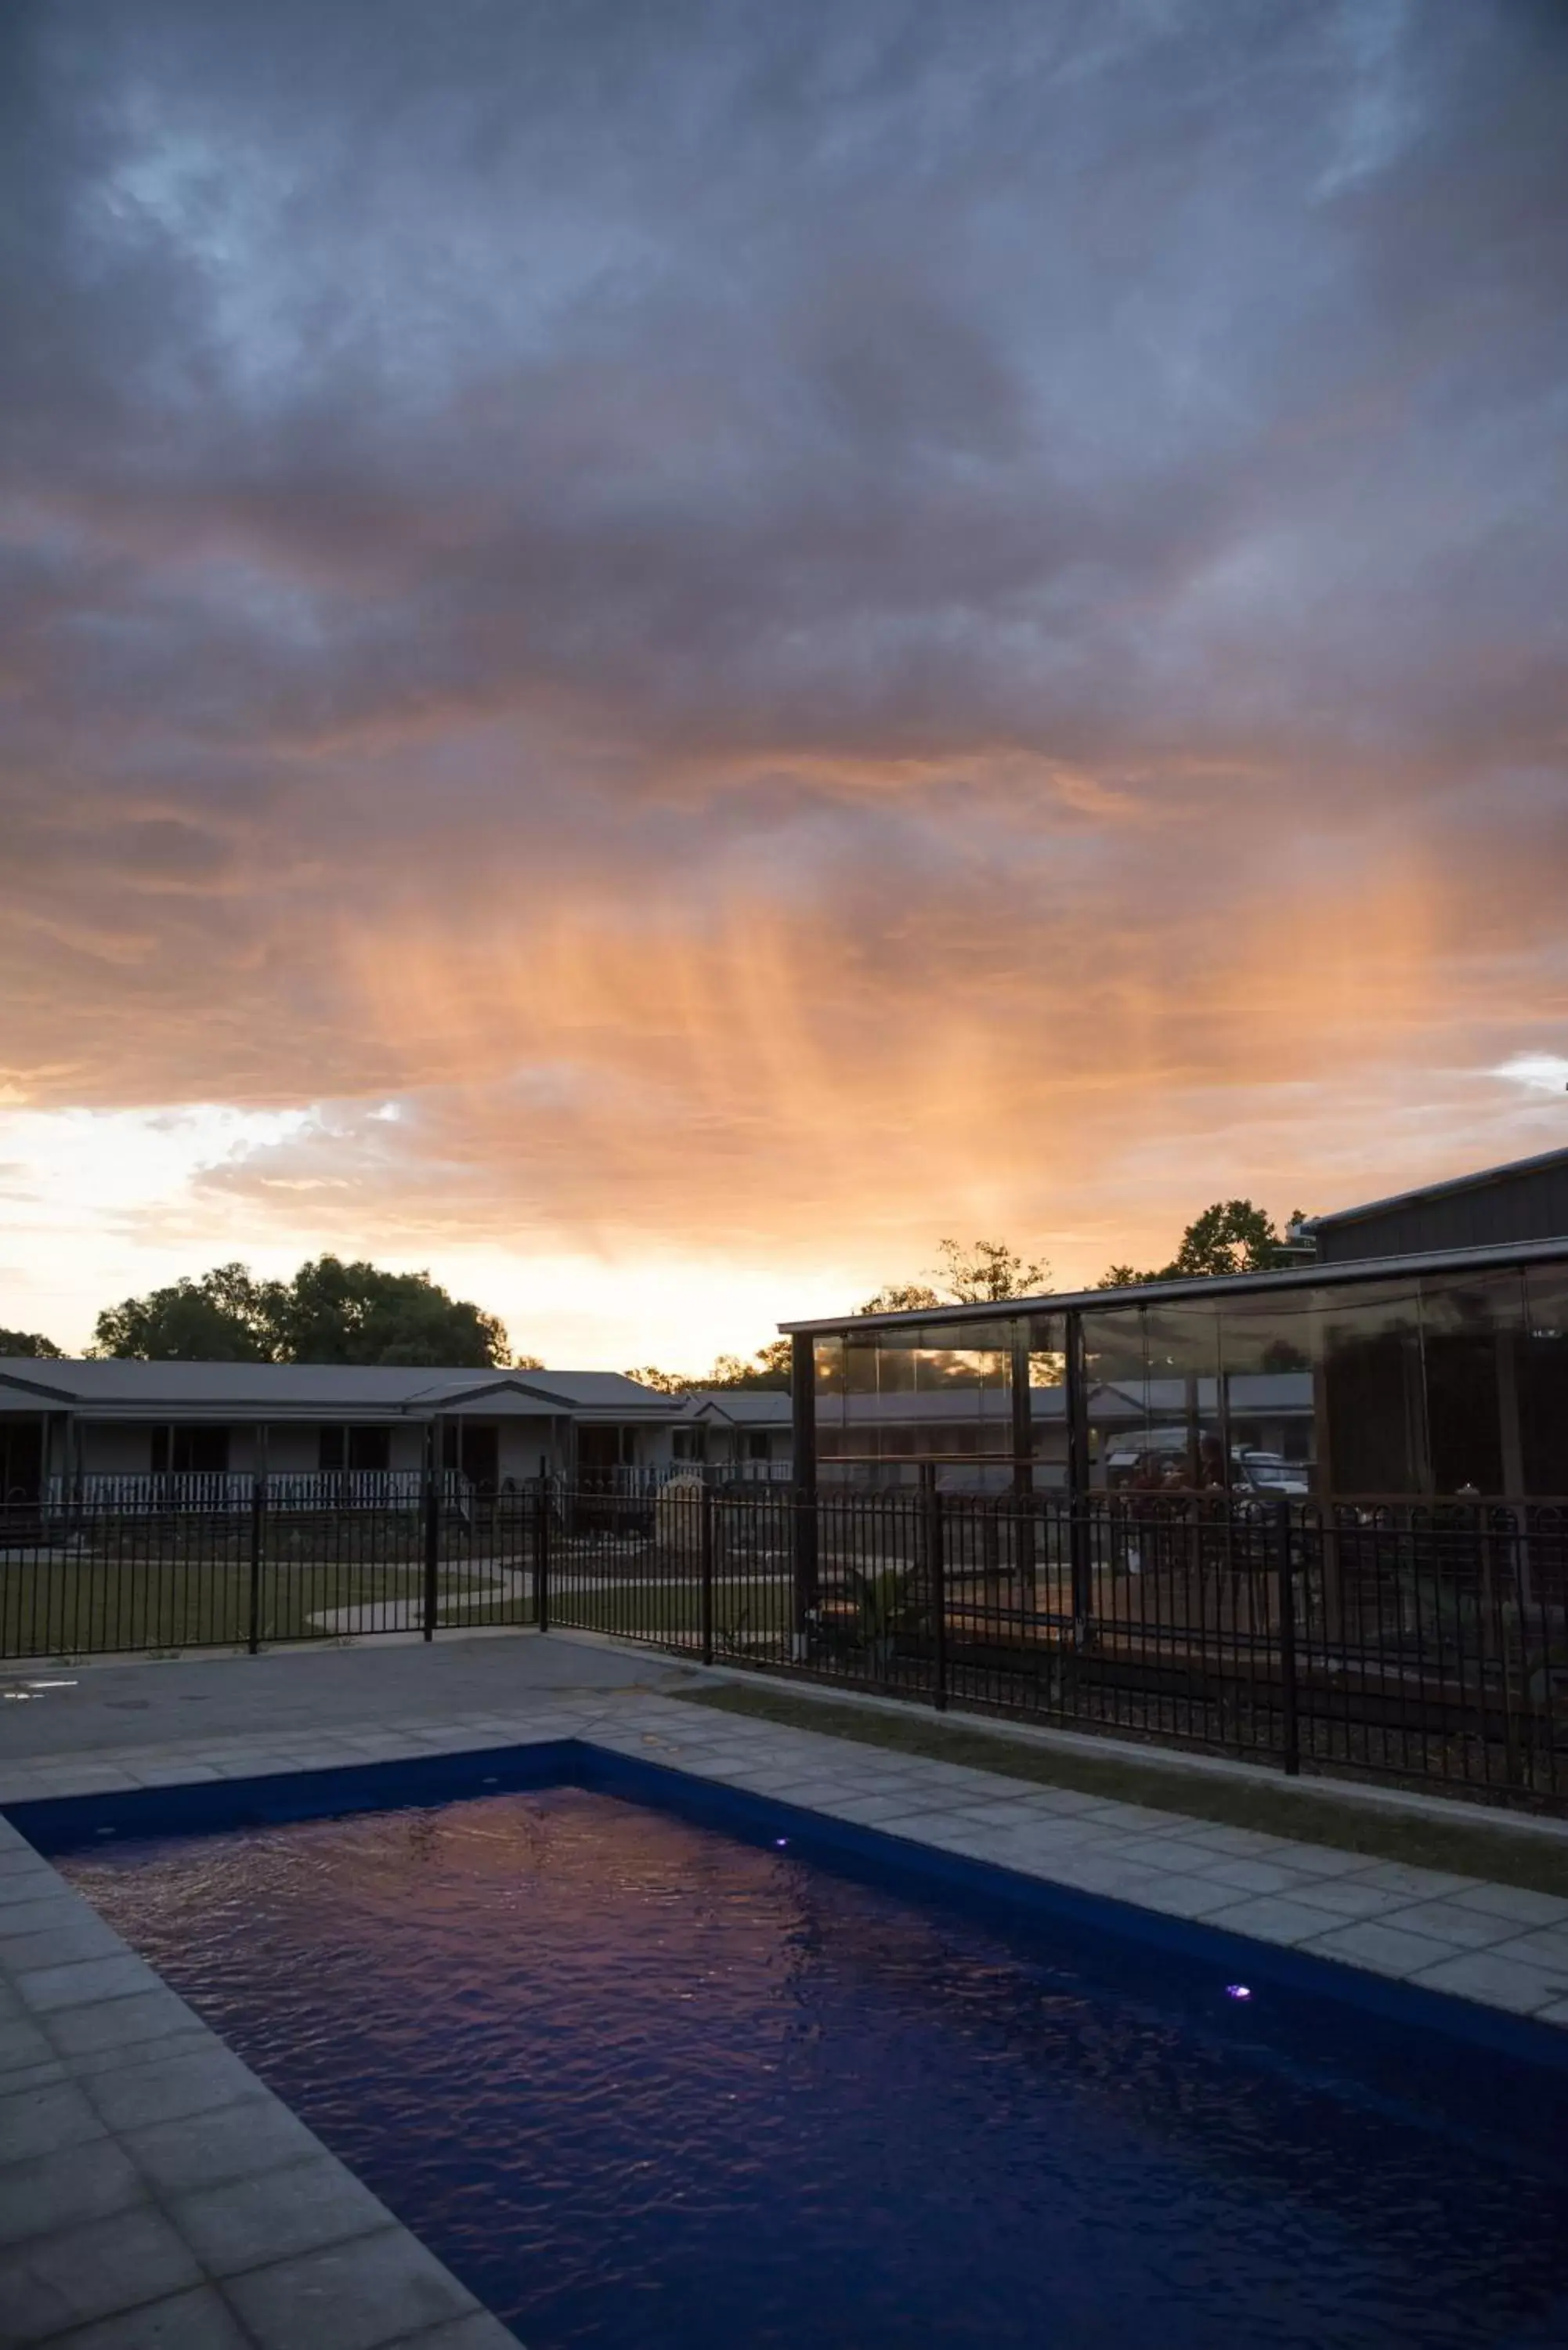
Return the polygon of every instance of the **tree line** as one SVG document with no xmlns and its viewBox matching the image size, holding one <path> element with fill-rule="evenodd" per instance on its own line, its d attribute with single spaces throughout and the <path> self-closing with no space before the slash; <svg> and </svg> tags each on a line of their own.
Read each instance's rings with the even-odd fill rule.
<svg viewBox="0 0 1568 2350">
<path fill-rule="evenodd" d="M 226 1263 L 104 1309 L 97 1317 L 92 1352 L 96 1357 L 150 1360 L 391 1365 L 439 1368 L 544 1367 L 535 1356 L 513 1356 L 504 1325 L 472 1302 L 455 1299 L 425 1273 L 401 1274 L 327 1253 L 302 1264 L 289 1281 L 259 1279 L 241 1263 Z M 887 1284 L 855 1310 L 867 1315 L 993 1302 L 1042 1293 L 1048 1287 L 1051 1267 L 1000 1241 L 943 1239 L 937 1245 L 938 1264 L 918 1279 Z M 1187 1226 L 1171 1262 L 1153 1271 L 1114 1263 L 1096 1285 L 1103 1289 L 1199 1276 L 1272 1270 L 1288 1260 L 1288 1230 L 1303 1219 L 1297 1211 L 1280 1231 L 1264 1211 L 1246 1199 L 1210 1204 Z M 679 1395 L 707 1388 L 787 1391 L 790 1382 L 791 1341 L 781 1336 L 761 1346 L 750 1358 L 721 1354 L 707 1375 L 672 1373 L 652 1364 L 635 1367 L 626 1376 L 659 1392 Z M 0 1328 L 0 1355 L 63 1360 L 65 1352 L 44 1335 Z"/>
<path fill-rule="evenodd" d="M 164 1361 L 255 1362 L 401 1366 L 435 1368 L 542 1367 L 536 1357 L 513 1357 L 504 1325 L 472 1301 L 455 1299 L 425 1273 L 400 1274 L 326 1254 L 302 1264 L 289 1281 L 258 1278 L 242 1263 L 230 1263 L 106 1308 L 97 1316 L 92 1354 L 98 1357 Z M 64 1351 L 41 1334 L 0 1329 L 0 1354 L 62 1360 Z"/>
<path fill-rule="evenodd" d="M 887 1284 L 854 1310 L 861 1315 L 919 1311 L 957 1304 L 996 1303 L 1044 1292 L 1050 1282 L 1049 1261 L 1026 1256 L 1003 1240 L 977 1240 L 965 1244 L 949 1236 L 937 1243 L 937 1265 L 917 1279 Z M 1106 1289 L 1192 1277 L 1272 1270 L 1289 1262 L 1289 1229 L 1303 1220 L 1303 1211 L 1293 1211 L 1282 1232 L 1262 1209 L 1243 1199 L 1211 1203 L 1187 1225 L 1173 1258 L 1160 1269 L 1138 1270 L 1125 1263 L 1110 1265 L 1094 1286 Z M 626 1375 L 670 1395 L 722 1388 L 788 1390 L 791 1378 L 791 1344 L 782 1336 L 759 1348 L 750 1359 L 722 1354 L 705 1377 L 670 1373 L 654 1366 L 640 1366 Z"/>
</svg>

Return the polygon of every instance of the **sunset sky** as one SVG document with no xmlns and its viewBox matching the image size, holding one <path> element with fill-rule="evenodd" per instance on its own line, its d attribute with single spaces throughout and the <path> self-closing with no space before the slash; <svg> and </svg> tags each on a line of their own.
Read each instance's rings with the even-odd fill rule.
<svg viewBox="0 0 1568 2350">
<path fill-rule="evenodd" d="M 0 1322 L 81 1346 L 102 1303 L 229 1257 L 281 1271 L 325 1247 L 432 1271 L 554 1363 L 695 1367 L 930 1265 L 939 1236 L 1004 1235 L 1069 1283 L 1169 1253 L 1183 1222 L 1220 1194 L 1319 1210 L 1568 1139 L 1568 12 L 1555 2 L 1011 0 L 10 0 L 0 15 Z"/>
</svg>

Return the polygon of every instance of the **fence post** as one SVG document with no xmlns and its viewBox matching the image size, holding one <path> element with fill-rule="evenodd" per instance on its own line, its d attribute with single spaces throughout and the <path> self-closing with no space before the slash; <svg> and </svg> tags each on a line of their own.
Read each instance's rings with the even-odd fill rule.
<svg viewBox="0 0 1568 2350">
<path fill-rule="evenodd" d="M 701 1483 L 699 1495 L 700 1526 L 701 1620 L 701 1662 L 708 1667 L 714 1663 L 714 1538 L 711 1490 L 705 1478 Z"/>
<path fill-rule="evenodd" d="M 440 1533 L 440 1471 L 432 1465 L 427 1471 L 424 1500 L 423 1556 L 424 1576 L 423 1605 L 423 1638 L 427 1643 L 433 1639 L 437 1621 Z"/>
<path fill-rule="evenodd" d="M 800 1665 L 810 1659 L 820 1619 L 821 1520 L 816 1440 L 815 1341 L 808 1331 L 796 1331 L 791 1339 L 791 1379 L 793 1435 L 791 1517 L 793 1586 L 791 1661 Z"/>
<path fill-rule="evenodd" d="M 920 1469 L 925 1559 L 932 1614 L 933 1654 L 933 1702 L 937 1711 L 948 1710 L 948 1672 L 944 1523 L 941 1495 L 937 1486 L 935 1463 L 924 1462 Z"/>
<path fill-rule="evenodd" d="M 265 1478 L 258 1472 L 253 1479 L 250 1533 L 247 1647 L 250 1655 L 258 1654 L 260 1642 L 261 1588 L 265 1492 Z"/>
<path fill-rule="evenodd" d="M 550 1492 L 547 1477 L 541 1475 L 536 1491 L 534 1572 L 536 1629 L 542 1633 L 549 1630 Z"/>
<path fill-rule="evenodd" d="M 1282 1493 L 1275 1497 L 1275 1505 L 1281 1688 L 1282 1720 L 1282 1766 L 1285 1776 L 1300 1775 L 1295 1607 L 1292 1549 L 1292 1521 L 1289 1497 Z"/>
<path fill-rule="evenodd" d="M 1094 1556 L 1092 1545 L 1090 1433 L 1088 1412 L 1088 1372 L 1081 1313 L 1068 1310 L 1064 1331 L 1064 1392 L 1067 1445 L 1067 1536 L 1075 1649 L 1082 1650 L 1090 1645 L 1094 1586 Z"/>
</svg>

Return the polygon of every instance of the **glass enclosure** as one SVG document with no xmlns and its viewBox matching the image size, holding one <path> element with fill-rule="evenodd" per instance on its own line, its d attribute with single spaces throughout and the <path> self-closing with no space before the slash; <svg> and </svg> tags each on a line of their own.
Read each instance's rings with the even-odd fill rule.
<svg viewBox="0 0 1568 2350">
<path fill-rule="evenodd" d="M 1082 1437 L 1088 1485 L 1096 1490 L 1217 1490 L 1374 1499 L 1468 1494 L 1568 1498 L 1568 1256 L 1559 1263 L 1334 1283 L 1284 1279 L 1253 1290 L 1176 1298 L 1123 1294 L 1057 1312 L 866 1327 L 817 1337 L 815 1347 L 818 1464 L 825 1482 L 912 1483 L 926 1462 L 950 1491 L 1062 1490 L 1068 1481 L 1068 1353 L 1075 1336 L 1082 1347 Z"/>
<path fill-rule="evenodd" d="M 815 1345 L 818 1470 L 837 1483 L 897 1484 L 915 1482 L 922 1461 L 938 1464 L 940 1483 L 957 1490 L 1004 1489 L 1010 1481 L 1014 1451 L 1012 1410 L 1012 1326 L 969 1324 L 956 1330 L 911 1326 L 849 1331 Z"/>
</svg>

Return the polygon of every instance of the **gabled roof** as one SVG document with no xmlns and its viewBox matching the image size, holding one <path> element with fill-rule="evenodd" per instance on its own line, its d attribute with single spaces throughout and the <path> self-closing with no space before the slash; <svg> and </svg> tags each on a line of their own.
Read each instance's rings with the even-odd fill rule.
<svg viewBox="0 0 1568 2350">
<path fill-rule="evenodd" d="M 679 1417 L 681 1399 L 646 1387 L 618 1373 L 605 1371 L 540 1371 L 515 1372 L 508 1375 L 535 1392 L 545 1393 L 575 1409 L 615 1413 L 647 1412 L 664 1419 Z"/>
<path fill-rule="evenodd" d="M 0 1391 L 14 1389 L 47 1404 L 68 1405 L 72 1399 L 71 1391 L 58 1383 L 47 1383 L 41 1375 L 43 1362 L 51 1358 L 26 1357 L 0 1357 Z"/>
<path fill-rule="evenodd" d="M 441 1369 L 425 1367 L 188 1362 L 0 1357 L 0 1396 L 44 1409 L 77 1409 L 120 1416 L 227 1412 L 241 1418 L 296 1418 L 362 1414 L 423 1418 L 444 1409 L 474 1411 L 488 1407 L 503 1411 L 668 1419 L 681 1417 L 682 1399 L 659 1395 L 615 1372 Z"/>
<path fill-rule="evenodd" d="M 758 1389 L 722 1388 L 695 1391 L 687 1399 L 689 1417 L 723 1420 L 737 1426 L 791 1426 L 793 1414 L 792 1399 L 787 1391 Z"/>
</svg>

